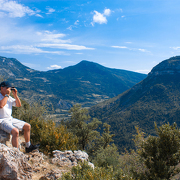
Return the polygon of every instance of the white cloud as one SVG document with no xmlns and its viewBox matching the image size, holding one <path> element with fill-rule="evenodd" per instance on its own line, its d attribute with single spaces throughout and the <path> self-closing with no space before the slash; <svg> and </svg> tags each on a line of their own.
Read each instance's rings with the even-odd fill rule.
<svg viewBox="0 0 180 180">
<path fill-rule="evenodd" d="M 61 69 L 62 67 L 58 65 L 49 65 L 51 66 L 46 68 L 50 70 L 57 69 Z"/>
<path fill-rule="evenodd" d="M 16 1 L 0 0 L 0 8 L 1 16 L 3 11 L 4 15 L 7 15 L 14 18 L 17 17 L 22 17 L 26 15 L 26 14 L 31 16 L 32 15 L 36 14 L 36 12 L 32 10 L 28 7 L 17 3 Z"/>
<path fill-rule="evenodd" d="M 41 41 L 55 43 L 70 43 L 72 42 L 68 39 L 69 40 L 62 40 L 61 38 L 65 37 L 67 35 L 60 33 L 56 33 L 48 31 L 43 31 L 45 32 L 37 32 L 37 35 L 40 37 Z"/>
<path fill-rule="evenodd" d="M 114 48 L 126 49 L 128 47 L 124 46 L 110 46 Z"/>
<path fill-rule="evenodd" d="M 79 24 L 79 20 L 76 20 L 74 23 L 74 25 L 71 25 L 66 29 L 71 30 L 75 27 L 76 29 Z"/>
<path fill-rule="evenodd" d="M 142 52 L 146 52 L 146 50 L 144 49 L 137 49 Z"/>
<path fill-rule="evenodd" d="M 72 25 L 67 28 L 67 29 L 72 30 L 73 25 Z"/>
<path fill-rule="evenodd" d="M 146 74 L 147 74 L 152 70 L 146 70 L 148 69 L 144 70 L 136 70 L 135 72 Z"/>
<path fill-rule="evenodd" d="M 73 28 L 78 26 L 79 24 L 79 20 L 76 20 L 74 23 L 74 25 L 70 25 L 67 29 L 72 30 Z"/>
<path fill-rule="evenodd" d="M 48 10 L 48 13 L 45 14 L 51 14 L 56 11 L 55 10 L 55 9 L 49 7 L 45 8 Z"/>
<path fill-rule="evenodd" d="M 58 51 L 45 51 L 39 48 L 33 46 L 19 45 L 12 45 L 10 46 L 0 46 L 0 52 L 12 53 L 17 54 L 33 54 L 31 53 L 36 54 L 46 53 L 55 54 L 64 54 L 64 52 Z"/>
<path fill-rule="evenodd" d="M 110 46 L 113 48 L 126 49 L 133 51 L 138 51 L 150 53 L 150 51 L 147 51 L 149 50 L 138 48 L 140 49 L 136 48 L 131 48 L 124 46 Z M 130 42 L 125 42 L 130 44 L 132 43 Z"/>
<path fill-rule="evenodd" d="M 43 16 L 39 14 L 36 14 L 37 17 L 39 17 L 43 18 Z"/>
<path fill-rule="evenodd" d="M 79 20 L 76 20 L 74 24 L 77 25 L 79 24 Z"/>
<path fill-rule="evenodd" d="M 95 14 L 93 17 L 93 24 L 95 23 L 104 24 L 102 23 L 107 23 L 107 21 L 106 17 L 102 14 L 96 11 L 95 12 L 94 10 Z"/>
<path fill-rule="evenodd" d="M 109 16 L 111 14 L 111 10 L 109 9 L 105 9 L 104 11 L 104 15 L 107 16 Z"/>
<path fill-rule="evenodd" d="M 42 47 L 55 48 L 61 49 L 72 50 L 94 50 L 94 48 L 90 48 L 83 46 L 78 45 L 66 44 L 39 44 L 38 47 Z"/>
<path fill-rule="evenodd" d="M 145 49 L 138 49 L 139 51 L 144 52 L 151 52 Z"/>
<path fill-rule="evenodd" d="M 3 52 L 17 54 L 40 54 L 47 53 L 56 54 L 69 55 L 69 52 L 65 52 L 60 50 L 60 49 L 71 50 L 91 50 L 95 48 L 91 48 L 81 45 L 73 44 L 73 43 L 70 39 L 66 38 L 67 35 L 63 33 L 59 33 L 55 31 L 37 31 L 32 27 L 26 27 L 20 28 L 16 27 L 16 25 L 11 18 L 6 21 L 2 21 L 4 20 L 0 19 L 0 25 L 1 23 L 0 30 L 1 34 L 0 39 L 0 52 Z"/>
<path fill-rule="evenodd" d="M 180 47 L 169 47 L 175 50 L 179 50 L 180 48 Z"/>
<path fill-rule="evenodd" d="M 92 23 L 90 23 L 94 26 L 95 23 L 104 24 L 108 23 L 107 22 L 106 16 L 109 16 L 111 12 L 111 10 L 109 9 L 105 9 L 103 14 L 98 12 L 99 11 L 94 11 L 95 14 L 94 14 Z"/>
</svg>

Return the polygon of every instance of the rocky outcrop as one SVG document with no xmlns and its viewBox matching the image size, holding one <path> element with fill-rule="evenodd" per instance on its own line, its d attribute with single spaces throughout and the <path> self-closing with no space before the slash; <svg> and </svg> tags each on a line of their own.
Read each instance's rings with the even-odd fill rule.
<svg viewBox="0 0 180 180">
<path fill-rule="evenodd" d="M 32 168 L 30 164 L 28 162 L 28 156 L 27 156 L 16 148 L 10 148 L 3 144 L 0 144 L 0 179 L 7 180 L 22 180 L 31 179 L 32 177 Z"/>
<path fill-rule="evenodd" d="M 79 161 L 82 162 L 87 161 L 90 167 L 91 166 L 93 169 L 94 167 L 95 166 L 91 163 L 89 161 L 88 157 L 89 157 L 87 153 L 79 150 L 78 151 L 74 151 L 74 153 L 71 151 L 64 151 L 64 152 L 57 150 L 53 151 L 53 153 L 54 159 L 53 157 L 52 162 L 54 164 L 56 164 L 61 167 L 66 166 L 70 167 L 75 166 L 77 165 Z"/>
<path fill-rule="evenodd" d="M 175 74 L 180 73 L 180 56 L 176 56 L 174 57 L 173 57 L 163 61 L 154 67 L 148 75 L 151 76 L 155 76 L 167 74 L 171 74 L 171 75 Z"/>
<path fill-rule="evenodd" d="M 53 158 L 49 158 L 42 153 L 38 151 L 37 150 L 31 153 L 27 154 L 25 154 L 18 149 L 9 147 L 3 144 L 0 144 L 0 179 L 7 180 L 32 180 L 30 179 L 37 180 L 54 180 L 59 178 L 63 175 L 61 174 L 71 170 L 70 169 L 74 166 L 77 166 L 79 161 L 81 162 L 86 161 L 87 161 L 89 165 L 93 168 L 95 168 L 93 164 L 89 162 L 87 153 L 79 150 L 74 152 L 70 151 L 61 151 L 57 150 L 53 151 Z"/>
</svg>

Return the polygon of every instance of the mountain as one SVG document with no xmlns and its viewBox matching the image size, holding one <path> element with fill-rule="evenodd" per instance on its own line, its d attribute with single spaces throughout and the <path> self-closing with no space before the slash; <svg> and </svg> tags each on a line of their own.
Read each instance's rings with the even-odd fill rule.
<svg viewBox="0 0 180 180">
<path fill-rule="evenodd" d="M 137 126 L 141 129 L 148 134 L 155 135 L 154 126 L 155 121 L 159 126 L 163 124 L 168 122 L 171 124 L 175 122 L 180 126 L 180 56 L 177 56 L 163 61 L 153 68 L 146 78 L 142 81 L 135 85 L 131 88 L 123 93 L 102 103 L 100 103 L 90 108 L 89 112 L 92 117 L 95 117 L 111 125 L 111 130 L 115 135 L 115 143 L 118 147 L 121 152 L 125 148 L 129 149 L 134 147 L 133 137 L 136 133 L 135 126 Z"/>
<path fill-rule="evenodd" d="M 140 81 L 144 79 L 147 75 L 129 71 L 109 68 L 103 66 L 93 62 L 86 61 L 84 60 L 77 64 L 63 69 L 53 70 L 44 72 L 34 70 L 20 63 L 17 59 L 12 58 L 0 57 L 0 75 L 9 81 L 13 83 L 18 90 L 21 98 L 27 100 L 28 102 L 37 101 L 44 101 L 48 102 L 47 105 L 52 103 L 55 109 L 60 111 L 63 109 L 69 109 L 73 104 L 77 103 L 81 103 L 85 107 L 89 107 L 102 101 L 106 99 L 111 98 L 128 89 Z"/>
</svg>

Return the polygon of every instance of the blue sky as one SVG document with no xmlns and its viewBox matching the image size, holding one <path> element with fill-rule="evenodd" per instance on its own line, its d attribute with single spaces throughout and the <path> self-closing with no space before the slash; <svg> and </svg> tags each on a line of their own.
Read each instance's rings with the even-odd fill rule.
<svg viewBox="0 0 180 180">
<path fill-rule="evenodd" d="M 128 70 L 143 73 L 147 73 L 156 65 L 160 62 L 173 56 L 180 55 L 180 25 L 179 21 L 180 13 L 180 0 L 88 0 L 13 0 L 0 0 L 0 56 L 4 56 L 10 58 L 15 58 L 25 65 L 36 70 L 45 71 L 52 69 L 63 68 L 76 64 L 83 60 L 93 61 L 107 67 Z"/>
</svg>

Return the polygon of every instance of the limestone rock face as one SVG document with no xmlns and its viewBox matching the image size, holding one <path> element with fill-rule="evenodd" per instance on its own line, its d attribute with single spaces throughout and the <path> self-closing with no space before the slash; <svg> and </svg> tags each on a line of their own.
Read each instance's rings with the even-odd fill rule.
<svg viewBox="0 0 180 180">
<path fill-rule="evenodd" d="M 21 180 L 32 179 L 32 169 L 29 163 L 28 162 L 28 156 L 27 156 L 16 148 L 10 148 L 3 144 L 0 144 L 0 179 L 7 180 Z"/>
<path fill-rule="evenodd" d="M 173 57 L 169 59 L 163 61 L 154 67 L 148 75 L 153 76 L 155 76 L 167 74 L 176 74 L 178 73 L 179 75 L 180 71 L 180 56 L 177 56 Z"/>
<path fill-rule="evenodd" d="M 89 157 L 87 153 L 80 150 L 76 151 L 74 151 L 74 153 L 71 151 L 65 151 L 63 152 L 58 150 L 54 150 L 56 151 L 53 151 L 53 154 L 54 158 L 52 159 L 52 163 L 55 164 L 59 165 L 60 167 L 65 166 L 71 167 L 74 166 L 76 166 L 80 160 L 81 162 L 86 161 L 87 161 L 89 165 L 93 168 L 94 168 L 94 165 L 91 163 L 89 161 L 88 157 Z"/>
<path fill-rule="evenodd" d="M 89 165 L 93 168 L 95 168 L 93 164 L 89 162 L 87 153 L 79 150 L 73 152 L 69 150 L 70 151 L 61 151 L 57 150 L 53 151 L 54 157 L 50 158 L 46 156 L 42 153 L 37 150 L 33 152 L 26 154 L 25 154 L 18 149 L 17 148 L 9 147 L 5 145 L 0 143 L 0 180 L 54 180 L 59 179 L 62 175 L 62 173 L 69 171 L 72 167 L 77 165 L 79 161 L 84 162 L 82 161 L 87 161 Z"/>
</svg>

